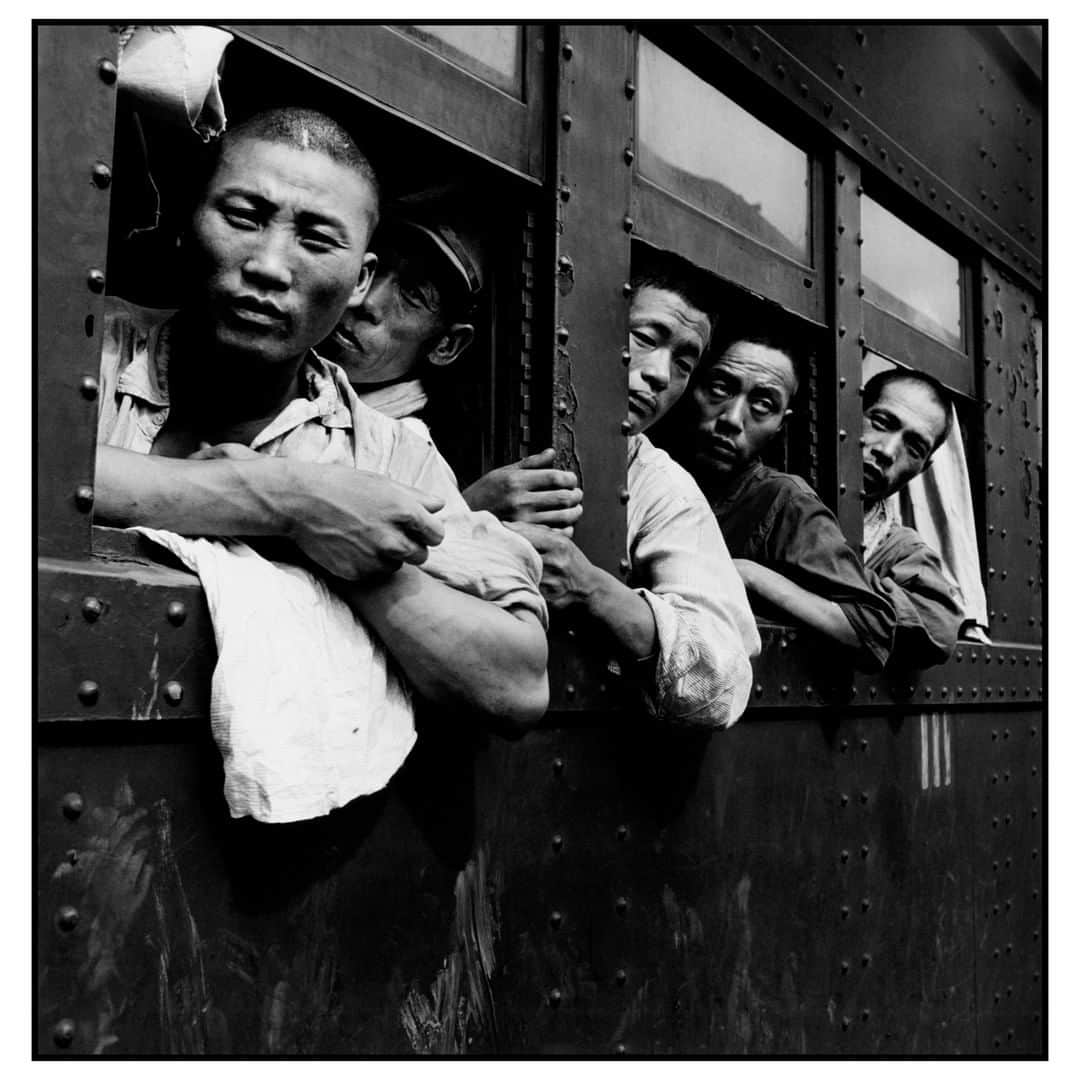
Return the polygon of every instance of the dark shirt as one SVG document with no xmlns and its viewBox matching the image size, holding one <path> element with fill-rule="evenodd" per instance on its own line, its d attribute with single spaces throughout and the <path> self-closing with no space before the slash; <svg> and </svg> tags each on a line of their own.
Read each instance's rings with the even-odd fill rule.
<svg viewBox="0 0 1080 1080">
<path fill-rule="evenodd" d="M 802 478 L 770 468 L 758 461 L 738 475 L 720 496 L 709 499 L 732 558 L 748 558 L 778 572 L 813 593 L 838 604 L 860 641 L 857 663 L 868 670 L 882 670 L 892 651 L 896 618 L 895 607 L 876 590 L 865 574 L 859 557 L 847 541 L 834 515 Z"/>
<path fill-rule="evenodd" d="M 896 627 L 890 666 L 909 668 L 924 668 L 947 661 L 955 645 L 964 617 L 953 588 L 945 578 L 940 557 L 910 528 L 895 524 L 866 562 L 867 577 L 890 601 L 896 614 Z"/>
</svg>

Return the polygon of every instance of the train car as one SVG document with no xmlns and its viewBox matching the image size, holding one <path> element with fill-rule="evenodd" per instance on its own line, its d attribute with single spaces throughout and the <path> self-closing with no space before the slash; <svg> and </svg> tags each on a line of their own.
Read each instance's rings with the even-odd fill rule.
<svg viewBox="0 0 1080 1080">
<path fill-rule="evenodd" d="M 124 90 L 131 27 L 36 23 L 36 614 L 36 1055 L 43 1056 L 1045 1055 L 1044 370 L 1044 26 L 865 23 L 534 25 L 231 25 L 207 29 L 220 46 L 180 119 L 147 109 Z M 860 389 L 868 356 L 932 373 L 953 395 L 962 435 L 987 633 L 958 641 L 947 663 L 918 672 L 863 675 L 806 629 L 762 620 L 750 707 L 731 730 L 684 733 L 647 720 L 621 696 L 602 649 L 574 622 L 552 620 L 549 711 L 539 729 L 511 740 L 457 709 L 429 709 L 415 749 L 386 789 L 315 820 L 271 826 L 229 816 L 209 720 L 215 640 L 199 581 L 129 533 L 94 523 L 95 449 L 104 307 L 115 296 L 162 308 L 178 302 L 177 242 L 207 114 L 236 118 L 274 100 L 318 104 L 361 130 L 389 194 L 453 178 L 483 206 L 493 260 L 475 345 L 455 377 L 460 422 L 444 453 L 464 479 L 550 445 L 586 492 L 575 540 L 597 566 L 626 575 L 626 324 L 632 256 L 648 247 L 676 253 L 711 275 L 735 304 L 781 320 L 808 344 L 809 382 L 778 461 L 813 485 L 857 548 L 862 537 Z"/>
</svg>

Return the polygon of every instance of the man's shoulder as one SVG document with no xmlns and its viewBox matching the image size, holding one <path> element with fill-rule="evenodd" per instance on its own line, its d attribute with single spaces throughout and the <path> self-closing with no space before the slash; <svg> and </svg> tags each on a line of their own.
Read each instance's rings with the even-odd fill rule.
<svg viewBox="0 0 1080 1080">
<path fill-rule="evenodd" d="M 176 309 L 166 309 L 146 307 L 117 296 L 105 296 L 104 316 L 107 327 L 129 327 L 137 331 L 141 330 L 145 332 L 162 325 L 176 314 Z"/>
<path fill-rule="evenodd" d="M 766 499 L 771 503 L 777 502 L 789 504 L 810 510 L 824 506 L 823 501 L 806 480 L 796 474 L 781 471 L 758 462 L 749 472 L 742 494 L 743 498 L 755 496 Z"/>
<path fill-rule="evenodd" d="M 661 491 L 695 502 L 705 503 L 705 496 L 691 474 L 664 450 L 656 446 L 644 435 L 639 435 L 631 448 L 630 467 L 631 483 L 636 473 L 643 481 L 649 482 L 649 490 L 657 494 Z"/>
</svg>

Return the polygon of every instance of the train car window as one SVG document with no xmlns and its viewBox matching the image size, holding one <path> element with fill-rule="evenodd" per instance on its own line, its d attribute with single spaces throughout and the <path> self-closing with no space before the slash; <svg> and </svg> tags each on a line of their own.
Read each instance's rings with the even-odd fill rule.
<svg viewBox="0 0 1080 1080">
<path fill-rule="evenodd" d="M 794 260 L 812 265 L 810 246 L 810 156 L 773 130 L 644 37 L 638 49 L 638 138 L 641 174 L 669 192 Z"/>
<path fill-rule="evenodd" d="M 523 377 L 511 358 L 521 355 L 522 297 L 531 291 L 521 281 L 523 253 L 529 241 L 529 222 L 535 211 L 535 188 L 430 134 L 314 76 L 270 51 L 241 39 L 233 42 L 225 54 L 222 87 L 225 112 L 231 125 L 269 105 L 291 103 L 317 107 L 340 119 L 354 136 L 381 178 L 384 207 L 407 203 L 422 192 L 455 207 L 457 219 L 468 225 L 478 257 L 483 263 L 484 288 L 472 317 L 477 334 L 469 348 L 448 367 L 425 365 L 424 387 L 429 401 L 424 413 L 435 441 L 464 486 L 486 470 L 505 461 L 518 449 Z M 184 293 L 182 240 L 206 157 L 206 148 L 192 131 L 175 128 L 138 100 L 120 97 L 114 146 L 115 174 L 109 233 L 108 294 L 145 307 L 168 309 L 180 306 Z M 123 542 L 111 531 L 96 530 L 95 545 L 100 552 Z"/>
<path fill-rule="evenodd" d="M 866 300 L 957 350 L 963 350 L 960 264 L 958 259 L 929 240 L 867 195 L 861 197 L 862 277 Z"/>
<path fill-rule="evenodd" d="M 503 25 L 493 26 L 421 25 L 401 26 L 401 31 L 441 55 L 457 63 L 482 79 L 523 100 L 523 27 Z"/>
</svg>

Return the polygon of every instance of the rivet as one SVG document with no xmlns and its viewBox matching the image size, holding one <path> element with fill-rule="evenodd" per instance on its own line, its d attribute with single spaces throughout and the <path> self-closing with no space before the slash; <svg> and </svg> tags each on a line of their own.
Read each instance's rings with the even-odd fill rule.
<svg viewBox="0 0 1080 1080">
<path fill-rule="evenodd" d="M 838 64 L 835 68 L 835 71 L 838 78 L 844 78 L 845 70 L 843 66 Z"/>
<path fill-rule="evenodd" d="M 85 512 L 89 511 L 92 507 L 94 499 L 94 491 L 91 485 L 83 484 L 76 488 L 74 495 L 76 506 L 80 511 Z"/>
<path fill-rule="evenodd" d="M 93 705 L 97 702 L 99 695 L 99 687 L 97 683 L 91 680 L 84 680 L 79 685 L 77 689 L 77 696 L 82 703 L 87 706 Z"/>
<path fill-rule="evenodd" d="M 839 743 L 839 748 L 842 753 L 844 753 L 849 749 L 849 744 L 847 739 L 841 739 Z"/>
<path fill-rule="evenodd" d="M 870 898 L 863 898 L 860 905 L 863 913 L 869 912 L 871 905 Z"/>
<path fill-rule="evenodd" d="M 576 696 L 576 688 L 575 684 L 571 683 L 567 683 L 564 688 L 565 690 L 566 696 L 572 698 Z"/>
<path fill-rule="evenodd" d="M 91 376 L 83 376 L 80 382 L 80 394 L 87 400 L 91 401 L 96 400 L 99 392 L 99 385 L 97 379 Z"/>
<path fill-rule="evenodd" d="M 624 1043 L 620 1043 L 616 1045 L 616 1054 L 623 1057 L 627 1052 L 627 1048 Z"/>
<path fill-rule="evenodd" d="M 620 504 L 627 505 L 629 498 L 629 491 L 625 488 L 620 488 L 618 492 L 618 499 Z"/>
<path fill-rule="evenodd" d="M 848 850 L 844 849 L 840 852 L 839 859 L 840 857 L 840 862 L 846 864 L 849 860 L 850 854 Z"/>
<path fill-rule="evenodd" d="M 628 366 L 631 359 L 631 350 L 627 347 L 623 347 L 620 354 L 623 364 Z"/>
<path fill-rule="evenodd" d="M 783 79 L 786 74 L 785 68 L 780 64 L 776 64 L 774 70 L 776 75 L 778 79 Z"/>
<path fill-rule="evenodd" d="M 764 685 L 758 682 L 755 686 L 755 696 L 761 697 L 764 693 Z"/>
<path fill-rule="evenodd" d="M 809 89 L 806 83 L 799 83 L 799 90 L 800 94 L 804 97 L 808 97 Z"/>
<path fill-rule="evenodd" d="M 556 406 L 556 412 L 561 416 L 567 415 L 568 410 L 568 406 L 565 400 L 560 399 Z"/>
<path fill-rule="evenodd" d="M 623 916 L 625 915 L 628 909 L 628 900 L 624 897 L 618 897 L 615 902 L 615 910 L 618 915 Z"/>
<path fill-rule="evenodd" d="M 629 574 L 631 567 L 630 561 L 624 557 L 619 560 L 619 569 L 624 575 Z"/>
<path fill-rule="evenodd" d="M 114 85 L 117 79 L 117 68 L 114 62 L 108 59 L 101 59 L 98 64 L 98 73 L 101 80 L 107 85 Z"/>
<path fill-rule="evenodd" d="M 869 1009 L 864 1008 L 860 1014 L 862 1022 L 867 1022 L 870 1017 L 870 1013 Z"/>
<path fill-rule="evenodd" d="M 841 1026 L 842 1030 L 846 1031 L 850 1028 L 851 1022 L 850 1017 L 844 1016 L 841 1021 Z"/>
<path fill-rule="evenodd" d="M 841 495 L 846 494 L 846 484 L 841 483 L 839 486 L 839 491 Z"/>
<path fill-rule="evenodd" d="M 169 621 L 174 625 L 179 626 L 183 624 L 187 616 L 186 605 L 181 601 L 175 600 L 168 603 L 166 615 Z"/>
<path fill-rule="evenodd" d="M 787 696 L 789 692 L 789 688 L 786 684 L 780 686 L 780 692 L 782 696 Z"/>
<path fill-rule="evenodd" d="M 622 226 L 624 231 L 628 233 L 633 232 L 634 228 L 634 220 L 628 216 L 623 217 Z"/>
<path fill-rule="evenodd" d="M 64 932 L 70 932 L 74 930 L 78 924 L 80 918 L 78 910 L 74 907 L 70 905 L 63 905 L 57 910 L 56 917 L 56 924 L 59 929 Z"/>
<path fill-rule="evenodd" d="M 869 798 L 869 794 L 864 791 L 860 793 L 860 803 L 864 805 L 868 804 Z"/>
<path fill-rule="evenodd" d="M 634 160 L 635 154 L 632 148 L 626 147 L 623 154 L 624 162 L 629 166 Z"/>
<path fill-rule="evenodd" d="M 761 50 L 759 46 L 754 45 L 751 48 L 751 54 L 754 60 L 760 60 L 761 54 Z"/>
<path fill-rule="evenodd" d="M 840 909 L 840 915 L 841 919 L 847 919 L 850 915 L 850 909 L 847 905 L 843 905 Z"/>
<path fill-rule="evenodd" d="M 561 926 L 563 915 L 558 911 L 552 911 L 549 917 L 549 923 L 553 929 L 557 929 Z"/>
<path fill-rule="evenodd" d="M 838 434 L 840 441 L 844 441 L 847 436 L 847 432 L 843 429 L 838 430 Z"/>
<path fill-rule="evenodd" d="M 561 757 L 556 757 L 553 761 L 552 766 L 554 773 L 558 775 L 564 771 L 565 763 Z"/>
<path fill-rule="evenodd" d="M 624 87 L 624 91 L 627 98 L 632 99 L 636 92 L 636 86 L 631 80 L 626 80 Z"/>
<path fill-rule="evenodd" d="M 93 182 L 98 188 L 103 189 L 107 188 L 111 182 L 112 176 L 109 166 L 101 161 L 95 163 L 92 169 L 92 176 Z"/>
<path fill-rule="evenodd" d="M 841 807 L 846 807 L 849 802 L 849 796 L 846 794 L 841 794 L 839 798 L 839 803 Z"/>
<path fill-rule="evenodd" d="M 564 345 L 568 342 L 569 336 L 569 331 L 565 326 L 561 325 L 556 328 L 556 338 L 558 343 Z"/>
<path fill-rule="evenodd" d="M 565 202 L 569 201 L 571 194 L 570 187 L 564 184 L 559 187 L 559 194 L 562 201 Z"/>
<path fill-rule="evenodd" d="M 564 131 L 568 131 L 571 129 L 573 121 L 571 115 L 568 113 L 563 113 L 560 118 L 560 124 Z"/>
<path fill-rule="evenodd" d="M 573 58 L 573 45 L 569 42 L 563 42 L 562 47 L 562 55 L 564 59 L 569 60 Z"/>
<path fill-rule="evenodd" d="M 845 377 L 841 377 L 838 381 L 839 383 L 839 387 L 842 389 L 846 387 L 846 383 L 847 381 Z"/>
<path fill-rule="evenodd" d="M 813 686 L 809 685 L 805 685 L 805 696 L 808 698 L 812 698 L 814 694 Z"/>
<path fill-rule="evenodd" d="M 85 805 L 82 796 L 76 792 L 66 793 L 61 801 L 61 812 L 67 819 L 73 821 L 78 819 L 84 811 Z"/>
<path fill-rule="evenodd" d="M 627 974 L 625 970 L 620 968 L 615 973 L 614 978 L 617 985 L 621 986 L 625 985 L 627 978 Z"/>
<path fill-rule="evenodd" d="M 560 255 L 557 260 L 558 269 L 563 272 L 569 272 L 573 270 L 573 261 L 568 255 Z"/>
<path fill-rule="evenodd" d="M 87 279 L 87 284 L 90 290 L 95 293 L 102 293 L 105 288 L 105 275 L 100 269 L 94 268 L 88 272 Z"/>
<path fill-rule="evenodd" d="M 840 325 L 838 328 L 838 336 L 843 338 L 846 334 L 846 326 Z"/>
<path fill-rule="evenodd" d="M 842 961 L 840 965 L 840 971 L 842 975 L 846 975 L 848 973 L 850 965 L 847 961 Z"/>
<path fill-rule="evenodd" d="M 179 704 L 183 697 L 183 688 L 181 684 L 175 680 L 167 682 L 164 688 L 164 696 L 166 701 L 170 704 L 175 706 Z"/>
<path fill-rule="evenodd" d="M 624 282 L 621 288 L 622 293 L 624 298 L 628 298 L 632 295 L 633 291 L 633 286 L 628 282 Z"/>
<path fill-rule="evenodd" d="M 837 226 L 837 232 L 842 235 L 845 231 L 845 226 L 842 221 Z"/>
<path fill-rule="evenodd" d="M 863 859 L 867 859 L 869 855 L 870 851 L 869 847 L 867 845 L 863 845 L 860 849 L 860 855 Z"/>
<path fill-rule="evenodd" d="M 560 1004 L 562 999 L 562 995 L 560 990 L 556 988 L 550 991 L 548 997 L 548 1003 L 550 1007 L 557 1008 Z"/>
<path fill-rule="evenodd" d="M 83 599 L 82 610 L 83 617 L 89 622 L 95 622 L 103 613 L 104 607 L 101 601 L 97 597 L 89 596 Z"/>
<path fill-rule="evenodd" d="M 620 824 L 616 829 L 616 838 L 620 841 L 625 841 L 629 833 L 628 827 L 624 824 Z"/>
<path fill-rule="evenodd" d="M 551 839 L 551 846 L 554 852 L 559 852 L 562 848 L 565 840 L 561 834 L 555 833 Z"/>
<path fill-rule="evenodd" d="M 629 436 L 632 431 L 632 426 L 629 420 L 623 420 L 620 425 L 620 431 L 623 436 Z"/>
<path fill-rule="evenodd" d="M 53 1042 L 59 1049 L 65 1049 L 71 1046 L 74 1039 L 75 1031 L 75 1024 L 71 1019 L 63 1018 L 54 1025 L 52 1031 Z"/>
<path fill-rule="evenodd" d="M 838 284 L 842 286 L 844 285 L 846 280 L 845 276 L 842 273 L 838 275 Z"/>
</svg>

